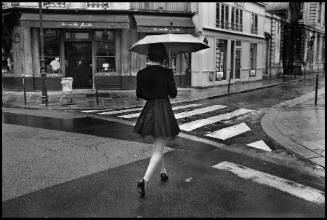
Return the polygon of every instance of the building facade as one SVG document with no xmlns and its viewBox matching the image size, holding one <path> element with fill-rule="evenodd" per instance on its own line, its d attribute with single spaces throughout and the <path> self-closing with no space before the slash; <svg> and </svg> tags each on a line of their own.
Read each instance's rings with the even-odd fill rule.
<svg viewBox="0 0 327 220">
<path fill-rule="evenodd" d="M 191 85 L 194 87 L 202 87 L 222 85 L 229 83 L 259 80 L 263 79 L 265 61 L 264 57 L 265 39 L 264 31 L 265 23 L 265 4 L 256 2 L 205 2 L 207 3 L 198 2 L 193 4 L 193 10 L 197 13 L 192 17 L 198 33 L 199 31 L 202 37 L 206 39 L 210 48 L 192 54 L 192 73 L 191 77 L 192 81 Z"/>
<path fill-rule="evenodd" d="M 66 77 L 73 77 L 73 89 L 93 89 L 100 83 L 103 89 L 135 89 L 137 71 L 146 66 L 146 57 L 129 51 L 129 49 L 136 41 L 149 34 L 176 33 L 194 33 L 195 29 L 192 19 L 193 14 L 191 10 L 190 3 L 186 2 L 74 2 L 43 2 L 41 6 L 42 10 L 42 20 L 44 44 L 44 53 L 46 68 L 46 84 L 48 90 L 61 90 L 61 78 Z M 2 78 L 3 88 L 17 90 L 22 89 L 23 77 L 27 91 L 41 90 L 40 58 L 41 54 L 40 37 L 40 6 L 38 2 L 2 2 L 2 27 L 4 31 L 2 39 L 2 55 L 3 59 Z M 190 86 L 190 56 L 184 55 L 173 56 L 175 80 L 178 86 L 183 87 Z"/>
<path fill-rule="evenodd" d="M 264 28 L 265 34 L 264 57 L 265 61 L 263 76 L 263 78 L 273 78 L 280 77 L 283 72 L 283 65 L 282 58 L 283 54 L 282 33 L 282 26 L 283 22 L 287 22 L 280 16 L 272 13 L 266 12 L 265 15 L 265 24 Z"/>
<path fill-rule="evenodd" d="M 267 11 L 283 18 L 282 21 L 282 52 L 283 72 L 286 74 L 304 74 L 305 72 L 312 71 L 323 70 L 325 63 L 325 2 L 273 2 L 268 4 Z"/>
</svg>

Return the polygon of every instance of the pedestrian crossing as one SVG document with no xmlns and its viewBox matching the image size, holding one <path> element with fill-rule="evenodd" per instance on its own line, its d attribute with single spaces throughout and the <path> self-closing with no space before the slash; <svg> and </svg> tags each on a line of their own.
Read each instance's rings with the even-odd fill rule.
<svg viewBox="0 0 327 220">
<path fill-rule="evenodd" d="M 225 141 L 243 134 L 250 134 L 251 128 L 244 122 L 233 123 L 232 125 L 227 126 L 222 122 L 239 117 L 242 117 L 258 111 L 252 109 L 240 108 L 236 109 L 235 107 L 215 104 L 209 105 L 210 104 L 192 103 L 194 104 L 174 105 L 172 108 L 181 130 L 187 132 L 193 132 L 195 131 L 202 136 Z M 111 116 L 129 120 L 136 121 L 144 107 L 134 107 L 132 108 L 117 110 L 86 110 L 81 112 L 109 116 Z M 251 143 L 246 143 L 246 146 L 266 151 L 271 151 L 271 148 L 262 140 L 258 140 Z M 206 130 L 210 125 L 210 132 L 199 131 L 202 129 Z M 220 127 L 220 129 L 215 129 L 215 127 Z"/>
<path fill-rule="evenodd" d="M 293 196 L 298 197 L 307 201 L 319 204 L 325 204 L 325 194 L 324 192 L 286 179 L 266 173 L 252 169 L 248 167 L 238 164 L 233 163 L 228 161 L 224 161 L 211 167 L 220 170 L 230 172 L 236 175 L 241 178 L 256 182 L 256 183 L 271 187 L 284 192 Z"/>
</svg>

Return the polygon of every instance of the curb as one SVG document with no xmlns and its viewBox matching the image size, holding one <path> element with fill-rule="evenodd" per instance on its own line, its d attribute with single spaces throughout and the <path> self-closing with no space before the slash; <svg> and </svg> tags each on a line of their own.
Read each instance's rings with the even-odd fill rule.
<svg viewBox="0 0 327 220">
<path fill-rule="evenodd" d="M 296 155 L 301 158 L 310 163 L 325 169 L 325 167 L 307 158 L 302 155 L 309 155 L 308 157 L 314 158 L 315 156 L 322 157 L 320 155 L 310 149 L 295 142 L 281 132 L 275 124 L 275 122 L 278 123 L 276 119 L 280 111 L 280 108 L 286 104 L 295 105 L 307 99 L 312 97 L 313 92 L 309 93 L 301 96 L 278 104 L 274 106 L 266 113 L 264 115 L 261 120 L 261 126 L 266 135 L 270 138 L 276 142 L 286 151 Z"/>
</svg>

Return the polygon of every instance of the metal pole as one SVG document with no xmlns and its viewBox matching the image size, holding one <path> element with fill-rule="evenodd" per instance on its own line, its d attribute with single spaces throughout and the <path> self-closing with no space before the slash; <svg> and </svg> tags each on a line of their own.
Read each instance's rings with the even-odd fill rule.
<svg viewBox="0 0 327 220">
<path fill-rule="evenodd" d="M 99 105 L 98 96 L 98 87 L 96 85 L 96 99 L 97 105 Z"/>
<path fill-rule="evenodd" d="M 228 89 L 228 93 L 230 93 L 230 87 L 231 75 L 231 71 L 229 75 Z"/>
<path fill-rule="evenodd" d="M 315 92 L 315 105 L 317 105 L 317 100 L 318 86 L 318 74 L 316 74 L 316 79 Z"/>
<path fill-rule="evenodd" d="M 24 104 L 26 107 L 27 102 L 26 104 L 26 92 L 25 81 L 25 77 L 23 74 L 22 82 L 23 80 L 23 84 L 24 98 Z"/>
<path fill-rule="evenodd" d="M 48 101 L 46 85 L 46 72 L 45 67 L 44 48 L 44 35 L 43 30 L 42 11 L 42 2 L 39 2 L 39 7 L 40 25 L 40 51 L 41 49 L 40 58 L 40 66 L 41 66 L 40 70 L 42 81 L 42 97 L 41 95 L 42 104 L 46 104 L 47 107 Z"/>
</svg>

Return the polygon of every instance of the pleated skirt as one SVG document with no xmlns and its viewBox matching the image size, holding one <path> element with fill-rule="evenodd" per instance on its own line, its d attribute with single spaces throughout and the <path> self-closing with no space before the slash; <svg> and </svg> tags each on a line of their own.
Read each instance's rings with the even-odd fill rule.
<svg viewBox="0 0 327 220">
<path fill-rule="evenodd" d="M 142 110 L 134 128 L 134 132 L 140 134 L 143 138 L 148 136 L 156 138 L 159 137 L 171 139 L 176 137 L 180 131 L 178 124 L 173 112 L 171 104 L 168 98 L 166 99 L 158 99 L 148 100 Z"/>
</svg>

